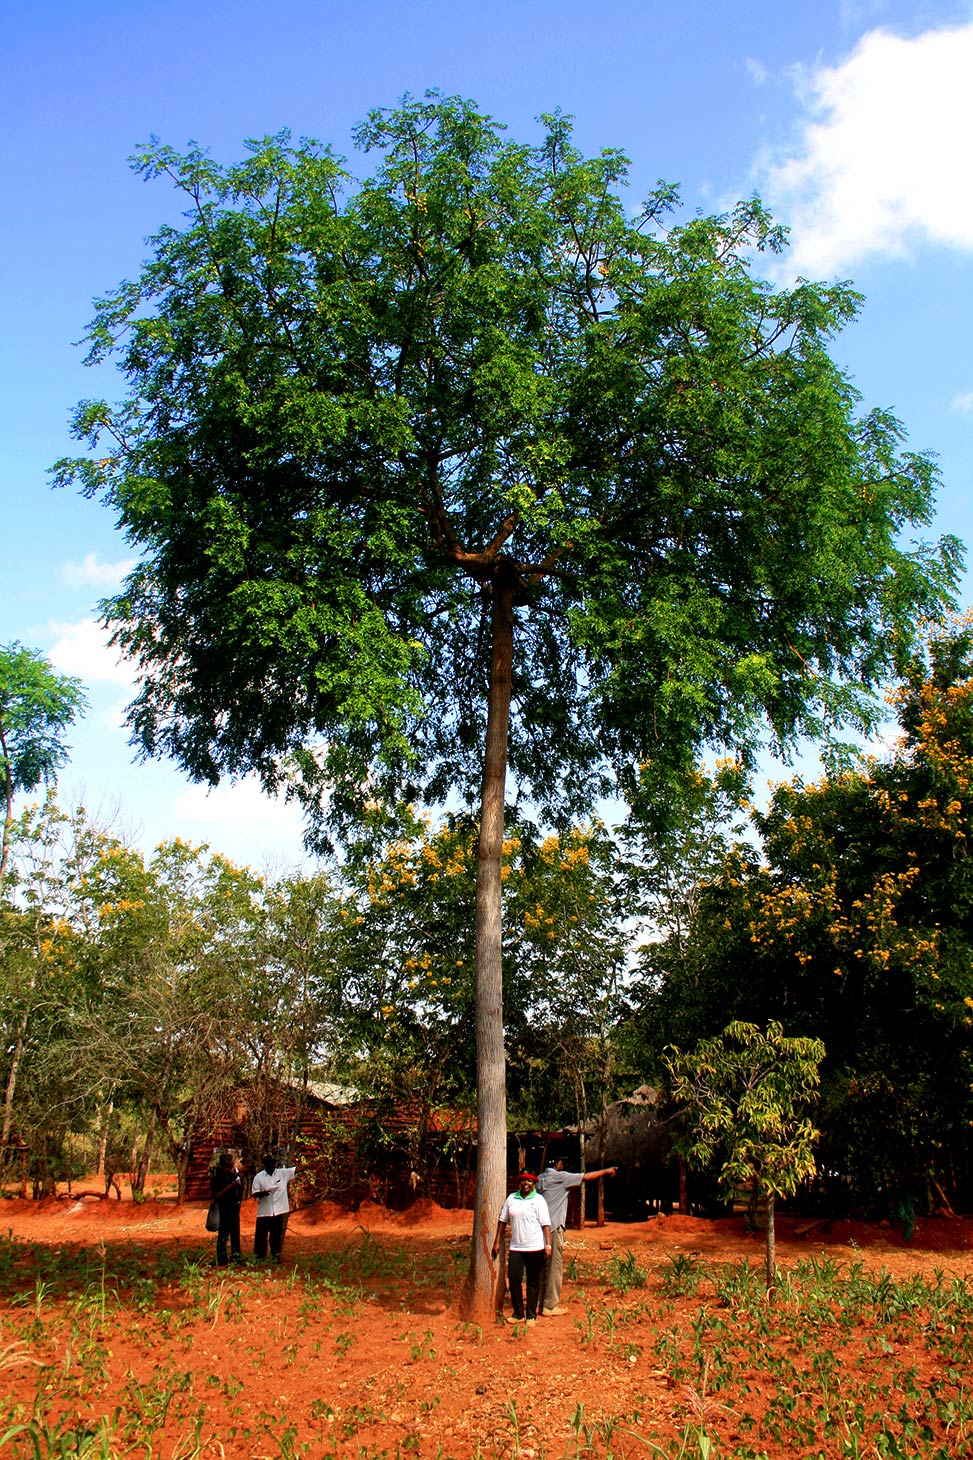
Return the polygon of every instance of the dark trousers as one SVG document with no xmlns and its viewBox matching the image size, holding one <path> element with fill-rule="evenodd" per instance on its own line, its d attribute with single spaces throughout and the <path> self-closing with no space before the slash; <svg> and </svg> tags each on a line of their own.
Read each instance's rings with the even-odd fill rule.
<svg viewBox="0 0 973 1460">
<path fill-rule="evenodd" d="M 255 1226 L 254 1247 L 255 1256 L 261 1259 L 267 1257 L 268 1243 L 271 1257 L 279 1262 L 281 1256 L 284 1222 L 283 1214 L 269 1217 L 257 1217 Z"/>
<path fill-rule="evenodd" d="M 545 1254 L 543 1248 L 535 1251 L 509 1251 L 508 1256 L 508 1273 L 511 1302 L 515 1318 L 536 1318 L 541 1285 L 545 1264 Z M 526 1272 L 526 1316 L 524 1302 L 523 1281 Z"/>
<path fill-rule="evenodd" d="M 217 1236 L 217 1265 L 228 1265 L 228 1247 L 234 1259 L 239 1259 L 241 1255 L 240 1220 L 240 1205 L 235 1199 L 231 1204 L 221 1202 L 219 1208 L 219 1226 Z"/>
</svg>

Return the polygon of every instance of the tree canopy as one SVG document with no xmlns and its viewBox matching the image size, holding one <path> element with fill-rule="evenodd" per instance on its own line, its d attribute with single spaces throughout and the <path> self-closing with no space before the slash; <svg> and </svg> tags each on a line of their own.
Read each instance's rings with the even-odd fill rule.
<svg viewBox="0 0 973 1460">
<path fill-rule="evenodd" d="M 4 817 L 0 858 L 0 886 L 7 866 L 9 836 L 12 820 L 14 795 L 19 791 L 32 791 L 42 783 L 53 780 L 67 755 L 63 736 L 85 704 L 80 681 L 74 677 L 58 675 L 42 655 L 15 643 L 0 647 L 0 782 L 4 804 Z"/>
<path fill-rule="evenodd" d="M 102 300 L 90 333 L 92 363 L 116 357 L 129 387 L 121 403 L 84 402 L 74 428 L 96 454 L 59 464 L 56 478 L 104 495 L 142 557 L 105 616 L 143 676 L 130 723 L 145 754 L 170 754 L 200 780 L 256 770 L 269 788 L 286 782 L 310 810 L 312 834 L 407 801 L 480 796 L 477 933 L 480 1190 L 475 1221 L 489 1229 L 502 1196 L 503 1085 L 501 867 L 506 770 L 541 812 L 560 820 L 601 791 L 689 767 L 704 745 L 730 745 L 749 758 L 767 725 L 778 741 L 873 718 L 872 688 L 905 653 L 917 614 L 937 614 L 953 589 L 959 546 L 909 544 L 902 535 L 931 521 L 935 474 L 929 459 L 903 451 L 900 426 L 884 411 L 866 412 L 828 352 L 830 336 L 854 317 L 860 298 L 844 284 L 777 289 L 754 276 L 753 260 L 784 241 L 756 199 L 718 216 L 674 222 L 675 190 L 662 185 L 633 216 L 622 197 L 627 161 L 616 149 L 583 157 L 563 115 L 545 116 L 537 145 L 517 144 L 468 101 L 433 96 L 369 115 L 354 141 L 377 168 L 359 183 L 330 148 L 280 135 L 255 142 L 238 166 L 152 144 L 135 161 L 144 178 L 169 177 L 189 203 L 185 224 L 159 230 L 141 274 Z M 481 1263 L 471 1286 L 482 1304 L 494 1277 Z"/>
<path fill-rule="evenodd" d="M 108 442 L 108 456 L 59 464 L 60 476 L 106 494 L 144 558 L 106 612 L 120 642 L 145 671 L 131 723 L 144 750 L 169 752 L 204 780 L 254 768 L 276 786 L 291 755 L 313 788 L 330 787 L 327 815 L 338 817 L 386 784 L 413 799 L 479 790 L 489 657 L 485 617 L 492 583 L 507 576 L 518 607 L 510 768 L 539 805 L 578 799 L 593 761 L 630 771 L 647 753 L 691 759 L 703 742 L 747 743 L 764 713 L 781 740 L 867 711 L 861 691 L 888 670 L 908 639 L 909 614 L 939 607 L 957 563 L 956 543 L 910 552 L 899 531 L 931 520 L 934 471 L 928 458 L 900 452 L 901 429 L 885 412 L 856 416 L 857 395 L 828 355 L 828 337 L 854 317 L 860 298 L 846 286 L 775 289 L 752 276 L 753 251 L 780 249 L 781 237 L 756 201 L 723 216 L 671 224 L 674 190 L 662 187 L 631 220 L 619 195 L 627 164 L 616 150 L 587 160 L 573 148 L 568 120 L 549 116 L 538 147 L 515 144 L 467 102 L 432 100 L 373 114 L 355 135 L 360 149 L 383 155 L 376 176 L 357 186 L 330 148 L 268 137 L 239 165 L 222 169 L 201 151 L 146 147 L 135 163 L 143 177 L 169 176 L 191 202 L 186 227 L 160 230 L 141 276 L 104 299 L 91 331 L 91 361 L 117 355 L 133 392 L 121 405 L 86 401 L 75 420 L 79 436 Z"/>
</svg>

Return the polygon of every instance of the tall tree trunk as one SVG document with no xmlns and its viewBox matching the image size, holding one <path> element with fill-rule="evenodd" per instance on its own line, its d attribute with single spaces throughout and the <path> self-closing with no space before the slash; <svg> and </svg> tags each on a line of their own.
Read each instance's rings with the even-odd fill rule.
<svg viewBox="0 0 973 1460">
<path fill-rule="evenodd" d="M 99 1133 L 96 1172 L 97 1176 L 104 1176 L 105 1172 L 107 1148 L 109 1135 L 110 1125 L 114 1107 L 113 1100 L 109 1100 L 103 1106 Z"/>
<path fill-rule="evenodd" d="M 604 1086 L 602 1092 L 602 1105 L 599 1128 L 598 1167 L 602 1168 L 605 1164 L 605 1147 L 607 1118 L 608 1114 Z M 599 1177 L 597 1181 L 597 1194 L 596 1223 L 597 1227 L 605 1227 L 604 1184 L 604 1177 Z"/>
<path fill-rule="evenodd" d="M 506 1193 L 506 1116 L 502 970 L 502 860 L 508 732 L 510 711 L 513 637 L 513 582 L 499 573 L 493 584 L 492 615 L 492 647 L 476 885 L 476 1045 L 477 1067 L 477 1170 L 471 1262 L 460 1305 L 464 1318 L 487 1318 L 502 1306 L 501 1274 L 491 1257 L 493 1230 Z"/>
</svg>

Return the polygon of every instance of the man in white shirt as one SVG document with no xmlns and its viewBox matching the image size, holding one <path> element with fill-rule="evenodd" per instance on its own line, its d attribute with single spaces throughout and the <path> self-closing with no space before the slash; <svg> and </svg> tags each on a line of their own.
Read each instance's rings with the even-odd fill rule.
<svg viewBox="0 0 973 1460">
<path fill-rule="evenodd" d="M 508 1267 L 509 1288 L 514 1317 L 521 1321 L 525 1316 L 524 1293 L 524 1276 L 526 1271 L 526 1320 L 535 1323 L 545 1261 L 551 1256 L 551 1237 L 550 1216 L 546 1202 L 535 1190 L 536 1177 L 531 1173 L 522 1171 L 518 1178 L 518 1191 L 507 1197 L 499 1216 L 492 1251 L 494 1260 L 499 1256 L 505 1227 L 510 1227 Z"/>
<path fill-rule="evenodd" d="M 258 1204 L 254 1240 L 254 1254 L 259 1259 L 266 1258 L 269 1244 L 270 1256 L 275 1263 L 280 1264 L 284 1229 L 289 1208 L 288 1185 L 295 1175 L 296 1168 L 278 1167 L 276 1158 L 268 1153 L 263 1160 L 263 1168 L 255 1175 L 251 1184 L 251 1195 L 257 1198 Z"/>
<path fill-rule="evenodd" d="M 555 1316 L 564 1311 L 559 1305 L 563 1273 L 563 1251 L 569 1189 L 603 1176 L 615 1176 L 617 1167 L 605 1168 L 580 1174 L 565 1171 L 563 1159 L 548 1163 L 537 1184 L 537 1188 L 547 1202 L 550 1214 L 552 1249 L 546 1268 L 545 1289 L 542 1316 Z"/>
</svg>

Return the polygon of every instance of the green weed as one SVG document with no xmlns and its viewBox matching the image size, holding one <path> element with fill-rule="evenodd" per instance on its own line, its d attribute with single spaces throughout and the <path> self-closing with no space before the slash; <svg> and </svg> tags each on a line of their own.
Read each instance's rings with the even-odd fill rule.
<svg viewBox="0 0 973 1460">
<path fill-rule="evenodd" d="M 704 1267 L 694 1255 L 681 1253 L 670 1255 L 668 1268 L 663 1272 L 661 1281 L 662 1291 L 668 1296 L 692 1296 L 696 1294 L 705 1273 Z"/>
<path fill-rule="evenodd" d="M 627 1293 L 633 1289 L 640 1289 L 646 1286 L 646 1272 L 638 1263 L 632 1250 L 620 1257 L 615 1255 L 611 1258 L 609 1280 L 612 1286 L 622 1293 Z"/>
</svg>

